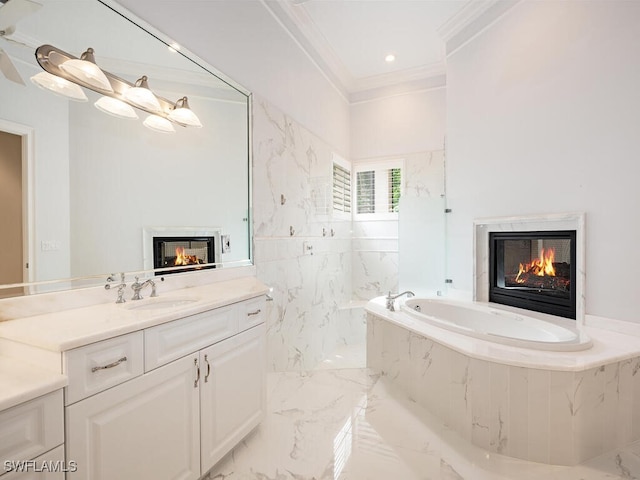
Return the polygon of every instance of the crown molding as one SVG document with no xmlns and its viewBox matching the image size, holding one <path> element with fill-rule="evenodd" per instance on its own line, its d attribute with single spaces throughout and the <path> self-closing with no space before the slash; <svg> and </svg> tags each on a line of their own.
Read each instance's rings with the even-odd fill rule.
<svg viewBox="0 0 640 480">
<path fill-rule="evenodd" d="M 400 84 L 410 83 L 415 81 L 437 77 L 441 77 L 446 75 L 446 67 L 444 62 L 439 62 L 434 64 L 421 66 L 409 69 L 361 78 L 356 80 L 353 85 L 352 92 L 358 92 L 367 91 Z"/>
<path fill-rule="evenodd" d="M 389 85 L 384 85 L 366 90 L 354 91 L 349 96 L 349 103 L 352 105 L 377 101 L 393 97 L 422 92 L 426 92 L 446 88 L 446 74 L 436 76 L 432 76 L 427 78 L 420 78 L 400 83 L 396 83 Z"/>
<path fill-rule="evenodd" d="M 439 28 L 437 32 L 445 43 L 445 50 L 447 56 L 451 54 L 493 23 L 521 0 L 471 0 L 460 10 Z"/>
<path fill-rule="evenodd" d="M 445 73 L 445 61 L 401 71 L 359 78 L 354 78 L 336 54 L 301 4 L 307 0 L 282 1 L 262 0 L 263 4 L 271 13 L 328 80 L 341 94 L 344 98 L 350 101 L 352 97 L 359 98 L 368 98 L 373 92 L 380 91 L 402 84 L 406 89 L 411 85 L 417 85 L 422 80 L 437 78 L 440 83 Z"/>
</svg>

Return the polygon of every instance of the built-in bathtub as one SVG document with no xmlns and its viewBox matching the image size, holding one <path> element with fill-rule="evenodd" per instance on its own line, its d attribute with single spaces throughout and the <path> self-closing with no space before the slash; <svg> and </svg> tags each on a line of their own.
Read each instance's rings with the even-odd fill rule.
<svg viewBox="0 0 640 480">
<path fill-rule="evenodd" d="M 487 304 L 455 302 L 437 299 L 413 298 L 401 302 L 401 309 L 413 317 L 440 327 L 466 335 L 498 343 L 529 348 L 537 350 L 572 351 L 588 349 L 593 345 L 587 335 L 571 325 L 574 321 L 559 318 L 554 323 L 522 313 L 498 308 Z"/>
<path fill-rule="evenodd" d="M 383 381 L 393 383 L 401 391 L 471 443 L 487 451 L 547 464 L 574 465 L 640 439 L 640 342 L 639 338 L 591 327 L 576 328 L 570 319 L 544 322 L 545 316 L 477 302 L 454 302 L 436 299 L 410 299 L 396 303 L 396 312 L 386 310 L 384 296 L 367 303 L 367 363 L 369 368 L 381 374 Z"/>
</svg>

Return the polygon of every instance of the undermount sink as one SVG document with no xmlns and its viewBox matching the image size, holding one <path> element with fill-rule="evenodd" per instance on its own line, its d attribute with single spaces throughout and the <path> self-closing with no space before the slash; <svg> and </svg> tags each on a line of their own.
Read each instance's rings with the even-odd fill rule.
<svg viewBox="0 0 640 480">
<path fill-rule="evenodd" d="M 158 310 L 174 308 L 187 305 L 192 304 L 198 301 L 198 299 L 188 298 L 179 298 L 163 299 L 151 298 L 151 299 L 140 301 L 140 303 L 137 301 L 133 304 L 129 306 L 129 309 L 136 310 Z"/>
</svg>

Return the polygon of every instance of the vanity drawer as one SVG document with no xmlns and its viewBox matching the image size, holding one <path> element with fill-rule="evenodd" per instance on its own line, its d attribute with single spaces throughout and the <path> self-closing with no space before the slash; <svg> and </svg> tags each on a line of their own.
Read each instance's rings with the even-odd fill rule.
<svg viewBox="0 0 640 480">
<path fill-rule="evenodd" d="M 236 334 L 238 330 L 238 310 L 235 304 L 191 316 L 144 330 L 145 354 L 145 371 L 149 371 Z"/>
<path fill-rule="evenodd" d="M 31 460 L 64 442 L 63 401 L 62 389 L 48 394 L 0 412 L 0 468 L 7 461 Z"/>
<path fill-rule="evenodd" d="M 2 472 L 8 470 L 7 465 L 3 465 L 4 469 L 0 471 L 3 480 L 65 480 L 65 470 L 71 471 L 76 467 L 70 462 L 65 465 L 64 447 L 61 445 L 32 460 L 33 463 L 27 464 L 27 469 L 21 471 L 16 467 L 17 470 L 2 476 Z"/>
<path fill-rule="evenodd" d="M 63 358 L 63 371 L 68 376 L 69 382 L 65 390 L 65 405 L 69 405 L 87 397 L 136 377 L 144 373 L 143 342 L 143 335 L 142 330 L 92 344 L 65 352 Z"/>
<path fill-rule="evenodd" d="M 243 331 L 265 322 L 266 314 L 266 301 L 264 296 L 260 296 L 240 303 L 238 304 L 239 314 L 239 331 Z"/>
</svg>

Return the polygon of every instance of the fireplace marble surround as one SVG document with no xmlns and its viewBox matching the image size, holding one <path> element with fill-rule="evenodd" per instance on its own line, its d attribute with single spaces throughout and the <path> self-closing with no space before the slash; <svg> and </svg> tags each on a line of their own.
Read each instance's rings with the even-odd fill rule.
<svg viewBox="0 0 640 480">
<path fill-rule="evenodd" d="M 584 325 L 585 317 L 585 213 L 564 213 L 540 215 L 482 218 L 474 221 L 474 286 L 473 297 L 474 301 L 489 302 L 489 232 L 547 231 L 576 230 L 576 275 L 575 284 L 571 287 L 576 289 L 576 322 L 578 326 Z"/>
</svg>

